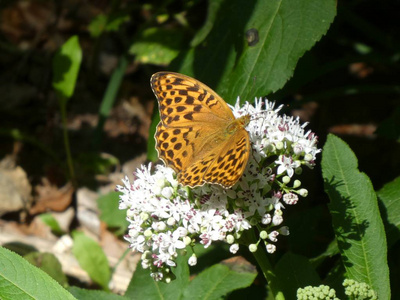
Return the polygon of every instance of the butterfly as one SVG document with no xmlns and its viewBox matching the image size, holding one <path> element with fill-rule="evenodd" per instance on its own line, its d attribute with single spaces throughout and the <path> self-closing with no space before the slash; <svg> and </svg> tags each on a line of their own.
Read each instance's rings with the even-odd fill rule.
<svg viewBox="0 0 400 300">
<path fill-rule="evenodd" d="M 246 167 L 249 158 L 250 148 L 250 141 L 249 134 L 245 128 L 250 123 L 250 116 L 246 115 L 236 118 L 227 104 L 219 95 L 206 85 L 195 79 L 182 74 L 170 72 L 157 72 L 150 78 L 151 87 L 158 101 L 160 120 L 155 133 L 156 147 L 159 158 L 176 172 L 178 181 L 182 185 L 191 187 L 200 186 L 206 183 L 218 184 L 226 188 L 232 187 L 241 177 Z"/>
</svg>

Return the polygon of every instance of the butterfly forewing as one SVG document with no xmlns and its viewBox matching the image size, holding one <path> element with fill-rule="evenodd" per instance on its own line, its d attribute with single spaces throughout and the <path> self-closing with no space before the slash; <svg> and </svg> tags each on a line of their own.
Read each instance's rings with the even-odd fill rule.
<svg viewBox="0 0 400 300">
<path fill-rule="evenodd" d="M 176 73 L 160 72 L 153 75 L 151 79 L 151 86 L 158 100 L 161 120 L 167 125 L 173 126 L 178 121 L 179 126 L 190 125 L 191 121 L 204 121 L 219 122 L 233 120 L 235 119 L 232 112 L 227 105 L 218 94 L 204 84 L 194 79 L 184 75 Z"/>
</svg>

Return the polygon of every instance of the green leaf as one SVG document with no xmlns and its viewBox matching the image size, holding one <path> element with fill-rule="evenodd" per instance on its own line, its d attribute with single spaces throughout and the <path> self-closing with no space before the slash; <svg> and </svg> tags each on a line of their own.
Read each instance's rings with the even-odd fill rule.
<svg viewBox="0 0 400 300">
<path fill-rule="evenodd" d="M 68 41 L 64 43 L 62 47 L 58 50 L 53 59 L 53 87 L 61 99 L 66 99 L 70 98 L 73 94 L 75 87 L 82 59 L 82 51 L 80 47 L 78 37 L 73 35 Z"/>
<path fill-rule="evenodd" d="M 322 154 L 322 167 L 325 189 L 331 201 L 330 208 L 335 232 L 344 265 L 346 269 L 348 278 L 367 283 L 378 293 L 379 299 L 390 299 L 389 272 L 387 262 L 387 250 L 385 233 L 383 223 L 379 212 L 377 200 L 373 187 L 367 175 L 359 171 L 357 167 L 357 158 L 345 142 L 333 135 L 329 135 Z"/>
<path fill-rule="evenodd" d="M 110 15 L 100 14 L 95 17 L 91 22 L 88 27 L 88 29 L 92 37 L 97 37 L 101 35 L 104 31 L 109 32 L 114 31 L 118 31 L 121 25 L 130 20 L 130 16 L 125 12 L 119 12 Z"/>
<path fill-rule="evenodd" d="M 165 66 L 169 64 L 179 53 L 184 36 L 182 31 L 160 28 L 148 28 L 142 32 L 140 37 L 134 42 L 129 51 L 130 54 L 136 55 L 135 60 L 145 64 L 152 64 Z"/>
<path fill-rule="evenodd" d="M 130 299 L 123 296 L 118 295 L 109 293 L 104 291 L 96 290 L 88 290 L 76 287 L 71 287 L 67 290 L 78 299 L 85 300 L 126 300 Z"/>
<path fill-rule="evenodd" d="M 74 242 L 72 251 L 74 255 L 77 259 L 80 265 L 88 274 L 92 280 L 100 285 L 104 290 L 108 290 L 108 284 L 111 277 L 111 274 L 107 258 L 99 244 L 82 233 L 83 232 L 75 231 L 72 234 Z"/>
<path fill-rule="evenodd" d="M 255 268 L 248 269 L 248 265 L 242 265 L 236 264 L 230 265 L 216 264 L 211 267 L 206 269 L 193 279 L 185 291 L 183 299 L 220 299 L 225 295 L 235 290 L 247 287 L 251 285 L 257 275 L 257 272 Z"/>
<path fill-rule="evenodd" d="M 377 194 L 383 206 L 381 210 L 386 217 L 384 218 L 387 237 L 388 239 L 388 247 L 389 247 L 399 240 L 400 236 L 400 177 L 398 177 L 391 182 L 387 184 L 377 192 Z"/>
<path fill-rule="evenodd" d="M 274 268 L 277 279 L 286 299 L 296 299 L 296 293 L 298 288 L 302 288 L 309 285 L 318 286 L 321 282 L 319 277 L 317 273 L 309 261 L 306 257 L 288 252 L 281 258 Z"/>
<path fill-rule="evenodd" d="M 115 166 L 119 164 L 119 162 L 117 158 L 111 155 L 107 155 L 101 154 L 94 152 L 80 152 L 76 157 L 75 161 L 78 166 L 79 164 L 80 169 L 90 173 L 99 174 L 109 174 Z"/>
<path fill-rule="evenodd" d="M 16 254 L 0 246 L 0 299 L 6 300 L 27 299 L 76 299 L 62 287 L 57 282 L 44 272 L 32 265 L 24 259 Z"/>
<path fill-rule="evenodd" d="M 129 21 L 130 19 L 130 17 L 129 12 L 124 11 L 120 11 L 109 15 L 106 27 L 106 31 L 110 32 L 114 31 L 118 31 L 120 29 L 121 25 Z"/>
<path fill-rule="evenodd" d="M 242 0 L 238 1 L 224 1 L 219 9 L 211 31 L 201 46 L 183 53 L 174 61 L 173 66 L 178 71 L 192 76 L 213 88 L 229 103 L 234 103 L 239 95 L 242 99 L 251 100 L 256 96 L 263 96 L 281 88 L 292 75 L 299 58 L 317 42 L 327 31 L 334 18 L 336 11 L 336 1 L 305 0 L 295 1 L 284 0 L 278 1 L 258 1 L 252 2 Z M 249 36 L 255 38 L 248 43 Z M 208 23 L 204 26 L 210 27 Z M 212 5 L 210 0 L 210 10 Z"/>
<path fill-rule="evenodd" d="M 339 251 L 336 239 L 334 239 L 328 246 L 326 250 L 322 253 L 317 256 L 310 259 L 310 263 L 312 264 L 314 268 L 318 267 L 326 258 L 330 258 L 334 256 L 335 255 L 339 254 Z"/>
<path fill-rule="evenodd" d="M 88 31 L 89 31 L 91 36 L 93 37 L 97 37 L 101 35 L 105 28 L 107 23 L 107 16 L 104 14 L 100 14 L 93 18 L 93 19 L 88 26 Z"/>
<path fill-rule="evenodd" d="M 180 255 L 177 259 L 177 267 L 173 269 L 176 279 L 167 284 L 168 283 L 154 281 L 150 275 L 149 269 L 143 269 L 140 263 L 138 264 L 127 290 L 125 296 L 131 299 L 139 299 L 137 300 L 145 299 L 154 300 L 152 299 L 172 300 L 183 299 L 182 296 L 183 292 L 189 283 L 189 268 L 186 260 L 190 257 L 188 252 L 187 256 Z"/>
<path fill-rule="evenodd" d="M 57 235 L 61 235 L 65 233 L 64 232 L 61 228 L 57 221 L 53 216 L 51 213 L 44 213 L 40 215 L 40 219 L 47 225 L 50 227 L 52 232 Z"/>
<path fill-rule="evenodd" d="M 128 60 L 126 56 L 121 56 L 118 63 L 117 67 L 115 68 L 108 84 L 106 90 L 104 94 L 99 111 L 99 119 L 94 136 L 93 144 L 95 145 L 95 148 L 99 149 L 100 147 L 101 138 L 103 133 L 104 128 L 103 128 L 113 106 L 122 81 L 125 74 L 126 69 L 128 65 Z"/>
<path fill-rule="evenodd" d="M 62 266 L 58 260 L 53 254 L 49 253 L 32 252 L 24 256 L 25 259 L 33 265 L 39 268 L 45 272 L 49 275 L 61 285 L 65 287 L 68 285 L 68 281 L 65 275 L 62 270 Z"/>
<path fill-rule="evenodd" d="M 199 45 L 208 35 L 211 31 L 215 23 L 216 17 L 217 19 L 217 14 L 224 0 L 215 0 L 209 2 L 209 5 L 207 14 L 207 18 L 202 28 L 197 32 L 195 36 L 192 40 L 190 45 L 192 46 L 190 47 L 195 47 Z"/>
<path fill-rule="evenodd" d="M 108 227 L 113 228 L 117 228 L 116 235 L 122 235 L 126 230 L 128 225 L 128 221 L 126 219 L 126 210 L 121 210 L 118 208 L 119 204 L 119 197 L 120 193 L 114 192 L 110 192 L 109 194 L 103 195 L 99 197 L 97 201 L 98 207 L 101 212 L 100 219 L 106 223 Z"/>
</svg>

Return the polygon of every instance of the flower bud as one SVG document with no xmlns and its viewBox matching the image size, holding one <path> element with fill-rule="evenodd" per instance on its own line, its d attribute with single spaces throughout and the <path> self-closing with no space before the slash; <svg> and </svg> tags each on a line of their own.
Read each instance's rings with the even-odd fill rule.
<svg viewBox="0 0 400 300">
<path fill-rule="evenodd" d="M 167 224 L 169 226 L 174 226 L 176 224 L 176 220 L 172 217 L 170 217 L 169 219 L 168 217 Z"/>
<path fill-rule="evenodd" d="M 233 244 L 235 240 L 236 239 L 232 236 L 234 235 L 229 235 L 231 234 L 227 235 L 226 240 L 228 244 Z"/>
<path fill-rule="evenodd" d="M 253 253 L 257 251 L 257 245 L 255 244 L 250 244 L 249 247 L 249 251 Z"/>
<path fill-rule="evenodd" d="M 293 188 L 299 188 L 297 187 L 301 186 L 301 181 L 296 179 L 293 184 Z"/>
<path fill-rule="evenodd" d="M 301 167 L 297 167 L 295 170 L 295 174 L 297 175 L 301 175 L 303 170 L 302 169 Z"/>
<path fill-rule="evenodd" d="M 185 236 L 183 239 L 183 241 L 186 246 L 191 244 L 191 238 L 189 236 Z"/>
<path fill-rule="evenodd" d="M 275 143 L 276 149 L 280 150 L 283 149 L 284 145 L 280 140 L 279 142 L 277 142 Z"/>
<path fill-rule="evenodd" d="M 312 155 L 308 153 L 308 154 L 305 155 L 304 158 L 305 161 L 309 161 L 313 160 L 313 155 Z"/>
<path fill-rule="evenodd" d="M 303 197 L 307 197 L 308 194 L 308 190 L 303 188 L 298 191 L 299 195 Z"/>
<path fill-rule="evenodd" d="M 282 182 L 285 184 L 288 184 L 290 181 L 290 177 L 289 176 L 285 176 L 282 178 Z"/>
<path fill-rule="evenodd" d="M 260 232 L 260 238 L 264 240 L 265 239 L 268 237 L 268 233 L 264 230 Z"/>
</svg>

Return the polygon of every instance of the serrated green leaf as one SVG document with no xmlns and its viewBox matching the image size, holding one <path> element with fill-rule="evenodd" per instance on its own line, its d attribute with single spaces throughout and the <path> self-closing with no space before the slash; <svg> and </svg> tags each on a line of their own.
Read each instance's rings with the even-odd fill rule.
<svg viewBox="0 0 400 300">
<path fill-rule="evenodd" d="M 57 282 L 44 272 L 32 265 L 24 259 L 16 254 L 0 246 L 0 299 L 5 300 L 28 299 L 63 299 L 76 299 L 62 287 Z"/>
<path fill-rule="evenodd" d="M 193 279 L 185 291 L 183 299 L 221 299 L 222 297 L 235 290 L 247 287 L 251 285 L 257 275 L 257 271 L 254 267 L 249 269 L 246 265 L 244 268 L 239 265 L 232 265 L 229 267 L 220 263 L 206 269 Z"/>
<path fill-rule="evenodd" d="M 385 227 L 388 240 L 388 247 L 389 247 L 399 240 L 400 236 L 400 177 L 399 177 L 387 184 L 377 192 L 379 198 L 384 207 L 382 213 L 386 216 L 385 221 Z"/>
<path fill-rule="evenodd" d="M 288 252 L 279 260 L 275 267 L 275 273 L 280 284 L 279 284 L 286 299 L 295 299 L 297 290 L 298 288 L 302 288 L 309 285 L 318 286 L 321 282 L 319 277 L 317 273 L 309 261 L 306 257 Z"/>
<path fill-rule="evenodd" d="M 295 1 L 286 0 L 274 1 L 259 1 L 251 2 L 242 0 L 240 1 L 224 1 L 219 9 L 211 31 L 201 46 L 183 53 L 173 62 L 172 67 L 176 70 L 194 77 L 212 87 L 229 103 L 234 103 L 239 95 L 242 99 L 251 100 L 256 96 L 264 96 L 281 88 L 292 75 L 298 60 L 309 49 L 326 33 L 336 14 L 336 1 L 305 0 Z M 250 36 L 258 36 L 258 42 L 253 41 L 249 44 L 246 36 L 249 32 L 254 33 Z"/>
<path fill-rule="evenodd" d="M 142 32 L 141 36 L 137 39 L 131 47 L 129 53 L 135 55 L 135 59 L 140 62 L 146 64 L 150 63 L 151 64 L 160 65 L 164 66 L 169 64 L 179 53 L 183 39 L 183 32 L 176 30 L 160 28 L 148 28 Z"/>
<path fill-rule="evenodd" d="M 58 94 L 60 98 L 65 100 L 69 98 L 73 95 L 82 59 L 82 51 L 80 47 L 78 37 L 73 35 L 69 40 L 65 42 L 55 55 L 53 59 L 53 87 Z"/>
<path fill-rule="evenodd" d="M 127 228 L 129 223 L 126 219 L 126 210 L 119 210 L 118 205 L 119 207 L 119 197 L 120 193 L 114 192 L 110 192 L 109 194 L 103 195 L 98 198 L 97 203 L 99 208 L 101 212 L 100 219 L 106 223 L 108 227 L 113 228 L 117 228 L 116 235 L 121 235 L 125 232 Z"/>
<path fill-rule="evenodd" d="M 109 293 L 104 291 L 94 290 L 89 290 L 76 287 L 71 287 L 67 290 L 78 299 L 83 300 L 126 300 L 130 299 L 123 296 L 118 295 Z"/>
<path fill-rule="evenodd" d="M 184 299 L 182 296 L 185 289 L 189 283 L 189 268 L 187 262 L 187 260 L 190 254 L 189 253 L 185 256 L 180 255 L 177 259 L 177 267 L 172 269 L 176 278 L 176 279 L 167 284 L 168 283 L 154 281 L 150 274 L 149 269 L 143 269 L 141 265 L 138 264 L 127 290 L 125 296 L 131 299 L 148 299 L 153 300 L 157 299 L 168 300 L 175 300 Z"/>
<path fill-rule="evenodd" d="M 281 1 L 259 1 L 251 17 L 246 25 L 245 30 L 254 29 L 258 31 L 259 41 L 253 46 L 245 45 L 242 53 L 231 74 L 222 83 L 220 91 L 228 99 L 235 99 L 239 96 L 244 99 L 250 100 L 256 96 L 263 96 L 282 88 L 292 75 L 299 59 L 326 33 L 336 14 L 336 1 L 305 0 L 297 1 L 283 0 Z"/>
<path fill-rule="evenodd" d="M 74 255 L 77 259 L 80 265 L 88 274 L 92 280 L 100 285 L 104 290 L 108 290 L 108 284 L 111 277 L 111 274 L 107 258 L 99 244 L 90 238 L 84 235 L 82 232 L 74 231 L 72 235 L 74 243 L 73 246 L 72 251 Z"/>
<path fill-rule="evenodd" d="M 333 135 L 329 135 L 322 153 L 322 167 L 325 189 L 331 201 L 329 208 L 331 212 L 334 228 L 343 263 L 346 269 L 348 278 L 367 283 L 378 293 L 379 299 L 390 299 L 389 272 L 387 262 L 387 253 L 386 240 L 384 228 L 378 207 L 376 195 L 372 185 L 367 175 L 359 171 L 357 167 L 358 163 L 354 154 L 345 142 Z"/>
<path fill-rule="evenodd" d="M 49 226 L 53 233 L 57 235 L 62 235 L 64 232 L 61 228 L 56 219 L 49 213 L 44 213 L 39 216 L 42 221 L 48 226 Z"/>
<path fill-rule="evenodd" d="M 32 252 L 24 256 L 25 259 L 33 265 L 39 268 L 50 276 L 55 280 L 61 285 L 65 287 L 68 285 L 68 281 L 65 275 L 62 270 L 62 266 L 58 260 L 53 254 L 49 253 Z"/>
</svg>

